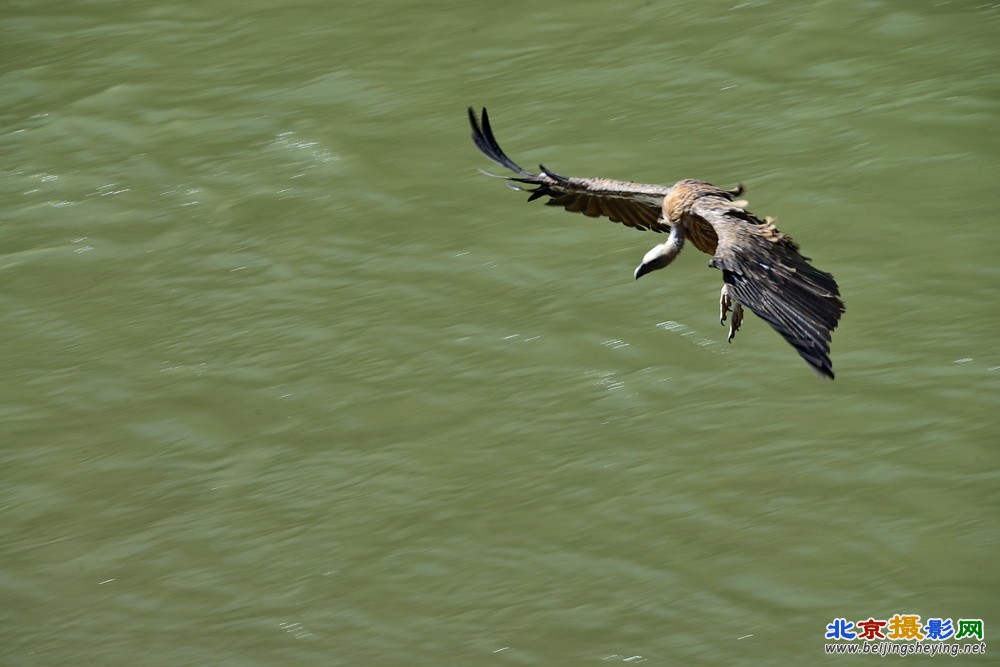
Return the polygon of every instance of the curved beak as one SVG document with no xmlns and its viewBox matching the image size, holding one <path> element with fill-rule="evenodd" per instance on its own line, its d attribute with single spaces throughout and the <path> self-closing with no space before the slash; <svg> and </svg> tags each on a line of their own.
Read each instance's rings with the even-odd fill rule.
<svg viewBox="0 0 1000 667">
<path fill-rule="evenodd" d="M 658 267 L 652 265 L 652 263 L 644 262 L 638 265 L 634 271 L 634 279 L 637 280 L 641 277 L 653 271 Z"/>
<path fill-rule="evenodd" d="M 680 252 L 684 245 L 685 229 L 683 223 L 676 223 L 671 229 L 670 235 L 665 243 L 656 246 L 646 253 L 639 266 L 635 269 L 634 276 L 636 280 L 647 273 L 668 266 Z"/>
</svg>

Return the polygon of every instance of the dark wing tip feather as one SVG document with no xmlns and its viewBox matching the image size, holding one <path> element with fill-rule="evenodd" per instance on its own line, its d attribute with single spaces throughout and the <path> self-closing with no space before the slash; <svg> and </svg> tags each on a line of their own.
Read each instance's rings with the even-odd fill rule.
<svg viewBox="0 0 1000 667">
<path fill-rule="evenodd" d="M 501 148 L 496 140 L 491 127 L 487 110 L 483 107 L 481 115 L 481 122 L 477 118 L 474 109 L 470 106 L 467 111 L 472 130 L 471 137 L 474 143 L 483 154 L 492 161 L 521 175 L 530 177 L 535 175 L 529 173 L 510 159 Z"/>
<path fill-rule="evenodd" d="M 540 165 L 541 174 L 534 174 L 524 169 L 509 158 L 499 145 L 492 130 L 487 109 L 483 107 L 480 118 L 477 118 L 474 108 L 470 106 L 468 110 L 468 116 L 472 129 L 471 138 L 479 150 L 490 160 L 516 173 L 518 177 L 501 177 L 506 179 L 510 187 L 517 190 L 530 193 L 528 201 L 533 201 L 542 197 L 555 197 L 559 194 L 552 191 L 548 185 L 553 181 L 565 184 L 569 179 L 548 170 Z M 539 186 L 533 189 L 517 186 L 513 183 L 520 183 Z M 492 176 L 499 176 L 495 174 L 486 173 Z"/>
</svg>

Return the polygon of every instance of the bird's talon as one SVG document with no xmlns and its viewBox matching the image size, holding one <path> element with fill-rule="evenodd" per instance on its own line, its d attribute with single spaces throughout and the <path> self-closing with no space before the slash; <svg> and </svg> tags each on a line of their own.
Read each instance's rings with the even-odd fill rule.
<svg viewBox="0 0 1000 667">
<path fill-rule="evenodd" d="M 736 333 L 741 327 L 743 319 L 743 307 L 738 303 L 734 303 L 732 309 L 732 317 L 729 330 L 728 341 L 731 343 Z"/>
<path fill-rule="evenodd" d="M 728 290 L 726 285 L 724 285 L 720 294 L 720 325 L 725 325 L 727 314 L 731 305 L 731 301 L 728 294 Z"/>
</svg>

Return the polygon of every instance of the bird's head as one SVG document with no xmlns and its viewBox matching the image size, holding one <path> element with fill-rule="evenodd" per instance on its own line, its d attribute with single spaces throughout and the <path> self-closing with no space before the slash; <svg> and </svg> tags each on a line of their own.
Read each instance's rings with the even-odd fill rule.
<svg viewBox="0 0 1000 667">
<path fill-rule="evenodd" d="M 665 267 L 672 261 L 673 256 L 665 253 L 663 245 L 659 245 L 650 250 L 643 258 L 641 262 L 636 268 L 634 272 L 634 277 L 637 281 L 641 277 L 651 272 Z"/>
<path fill-rule="evenodd" d="M 667 241 L 656 246 L 646 253 L 639 266 L 635 270 L 633 277 L 637 280 L 644 275 L 669 265 L 682 249 L 684 244 L 685 227 L 683 223 L 678 223 L 673 226 Z"/>
</svg>

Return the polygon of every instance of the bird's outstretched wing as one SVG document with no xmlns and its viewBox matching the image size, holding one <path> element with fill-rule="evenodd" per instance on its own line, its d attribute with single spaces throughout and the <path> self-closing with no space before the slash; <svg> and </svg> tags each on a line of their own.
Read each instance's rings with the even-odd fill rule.
<svg viewBox="0 0 1000 667">
<path fill-rule="evenodd" d="M 514 163 L 499 146 L 493 134 L 486 109 L 481 112 L 481 123 L 471 106 L 468 111 L 472 132 L 472 139 L 481 152 L 492 161 L 516 173 L 515 177 L 504 177 L 513 188 L 530 193 L 528 201 L 548 196 L 547 205 L 563 207 L 566 211 L 579 212 L 590 217 L 606 217 L 613 221 L 638 229 L 669 233 L 671 227 L 660 218 L 663 199 L 671 190 L 668 186 L 645 184 L 599 178 L 568 178 L 557 174 L 539 165 L 540 173 L 534 174 Z M 498 175 L 484 172 L 492 176 Z"/>
<path fill-rule="evenodd" d="M 761 220 L 745 209 L 745 201 L 728 201 L 725 197 L 709 195 L 699 197 L 691 205 L 691 212 L 711 224 L 718 236 L 718 245 L 710 266 L 721 270 L 731 297 L 766 321 L 791 344 L 811 367 L 823 376 L 834 378 L 829 352 L 831 333 L 837 326 L 844 309 L 837 284 L 833 276 L 812 266 L 806 257 L 799 253 L 797 244 L 788 236 L 777 230 L 770 219 Z"/>
</svg>

